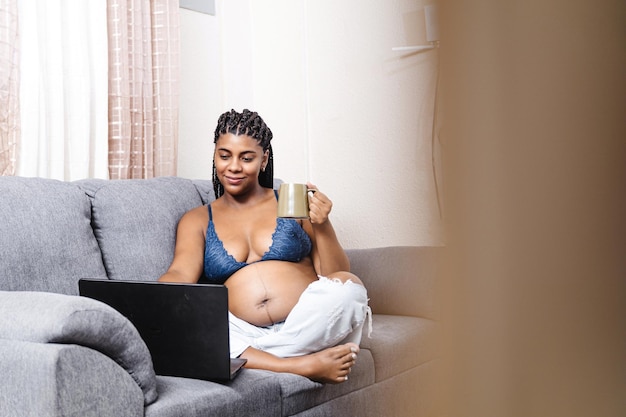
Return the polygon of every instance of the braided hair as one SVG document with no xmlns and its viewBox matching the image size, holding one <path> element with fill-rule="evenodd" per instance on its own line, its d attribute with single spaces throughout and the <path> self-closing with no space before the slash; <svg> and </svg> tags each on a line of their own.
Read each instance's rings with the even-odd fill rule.
<svg viewBox="0 0 626 417">
<path fill-rule="evenodd" d="M 245 108 L 241 114 L 234 110 L 224 113 L 219 117 L 216 129 L 214 135 L 214 143 L 216 143 L 222 134 L 231 133 L 235 135 L 247 135 L 258 141 L 264 152 L 269 150 L 269 158 L 265 169 L 260 172 L 258 180 L 260 185 L 266 188 L 273 188 L 273 152 L 270 142 L 273 136 L 271 131 L 257 112 L 253 112 Z M 215 161 L 213 161 L 213 173 L 212 175 L 215 198 L 218 198 L 225 193 L 223 186 L 219 181 L 215 165 Z"/>
</svg>

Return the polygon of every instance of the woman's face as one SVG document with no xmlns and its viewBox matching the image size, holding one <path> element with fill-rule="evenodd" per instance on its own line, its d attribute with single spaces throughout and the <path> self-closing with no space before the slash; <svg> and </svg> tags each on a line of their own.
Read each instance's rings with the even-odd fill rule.
<svg viewBox="0 0 626 417">
<path fill-rule="evenodd" d="M 264 168 L 267 163 L 269 155 L 268 151 L 264 152 L 258 141 L 247 135 L 235 135 L 231 133 L 227 133 L 219 136 L 215 146 L 214 161 L 218 178 L 227 193 L 235 195 L 251 190 L 255 187 L 259 186 L 258 179 L 260 171 Z"/>
</svg>

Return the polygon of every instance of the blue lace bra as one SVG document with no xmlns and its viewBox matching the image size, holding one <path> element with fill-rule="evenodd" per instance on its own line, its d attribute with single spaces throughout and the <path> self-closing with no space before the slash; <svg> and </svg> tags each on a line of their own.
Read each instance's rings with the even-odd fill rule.
<svg viewBox="0 0 626 417">
<path fill-rule="evenodd" d="M 295 262 L 299 262 L 310 253 L 312 246 L 309 236 L 299 224 L 294 219 L 276 218 L 277 224 L 272 237 L 272 244 L 259 261 L 276 260 Z M 237 261 L 232 255 L 227 252 L 216 233 L 212 219 L 212 210 L 209 203 L 209 221 L 206 236 L 204 259 L 204 275 L 212 283 L 223 284 L 227 278 L 250 263 Z"/>
</svg>

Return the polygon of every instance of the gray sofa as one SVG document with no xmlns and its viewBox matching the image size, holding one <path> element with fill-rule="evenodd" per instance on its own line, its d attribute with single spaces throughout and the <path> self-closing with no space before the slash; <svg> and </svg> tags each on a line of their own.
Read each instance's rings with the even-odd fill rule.
<svg viewBox="0 0 626 417">
<path fill-rule="evenodd" d="M 441 249 L 430 247 L 394 247 L 348 250 L 353 270 L 367 285 L 374 315 L 372 338 L 364 337 L 358 361 L 346 383 L 335 385 L 320 384 L 296 375 L 244 369 L 233 382 L 223 383 L 155 375 L 149 352 L 135 328 L 123 316 L 102 303 L 78 296 L 77 280 L 82 277 L 105 277 L 109 279 L 156 279 L 165 271 L 172 259 L 177 221 L 185 211 L 211 201 L 213 194 L 210 181 L 170 177 L 145 180 L 86 180 L 66 182 L 38 178 L 0 177 L 0 416 L 427 416 L 436 414 L 437 337 L 436 262 Z"/>
</svg>

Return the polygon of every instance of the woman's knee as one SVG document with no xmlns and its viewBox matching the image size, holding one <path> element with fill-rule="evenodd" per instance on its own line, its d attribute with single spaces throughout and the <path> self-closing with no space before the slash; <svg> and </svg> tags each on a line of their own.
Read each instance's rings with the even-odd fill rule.
<svg viewBox="0 0 626 417">
<path fill-rule="evenodd" d="M 344 283 L 351 281 L 357 284 L 364 285 L 360 278 L 354 274 L 350 272 L 344 271 L 338 271 L 328 275 L 327 278 L 332 279 L 338 279 Z"/>
<path fill-rule="evenodd" d="M 367 291 L 359 278 L 354 274 L 347 272 L 339 272 L 337 273 L 329 274 L 329 276 L 321 278 L 319 282 L 315 285 L 323 296 L 324 302 L 332 305 L 341 306 L 341 308 L 345 308 L 349 306 L 354 306 L 363 304 L 367 305 L 368 300 Z"/>
</svg>

